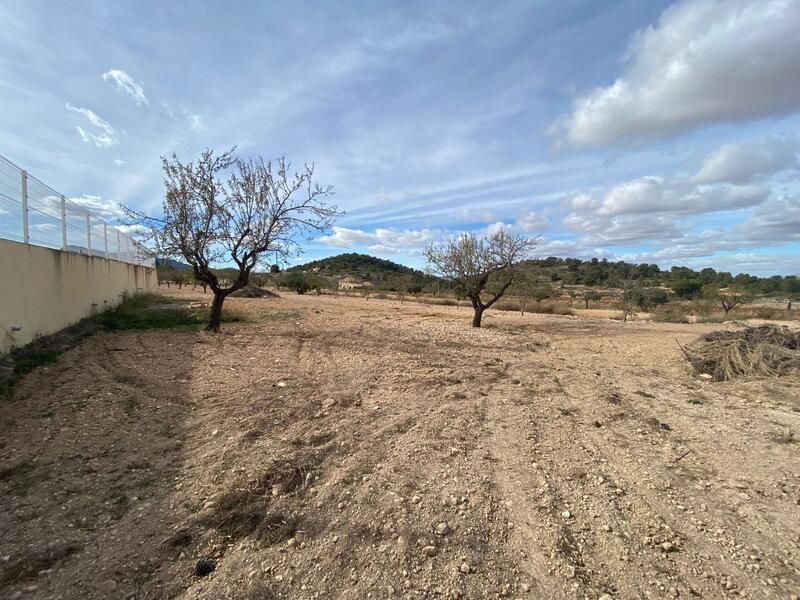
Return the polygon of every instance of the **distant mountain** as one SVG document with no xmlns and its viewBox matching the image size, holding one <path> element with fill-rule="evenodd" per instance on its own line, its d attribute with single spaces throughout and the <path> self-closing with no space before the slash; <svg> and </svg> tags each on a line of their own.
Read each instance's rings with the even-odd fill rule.
<svg viewBox="0 0 800 600">
<path fill-rule="evenodd" d="M 340 275 L 347 275 L 370 278 L 377 276 L 391 276 L 409 274 L 421 279 L 434 279 L 421 271 L 387 260 L 359 253 L 347 253 L 310 262 L 289 268 L 288 271 L 312 271 L 317 269 L 320 274 L 329 276 Z"/>
<path fill-rule="evenodd" d="M 156 267 L 171 267 L 177 269 L 192 269 L 191 265 L 179 261 L 174 259 L 164 258 L 156 258 Z"/>
</svg>

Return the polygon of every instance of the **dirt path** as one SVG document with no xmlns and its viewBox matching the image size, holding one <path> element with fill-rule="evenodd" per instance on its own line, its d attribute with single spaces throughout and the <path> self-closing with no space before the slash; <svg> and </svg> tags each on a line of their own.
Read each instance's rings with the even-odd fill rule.
<svg viewBox="0 0 800 600">
<path fill-rule="evenodd" d="M 708 327 L 489 313 L 485 330 L 471 330 L 465 309 L 350 298 L 287 296 L 278 300 L 235 300 L 243 310 L 273 307 L 298 311 L 299 317 L 274 323 L 230 325 L 223 334 L 146 332 L 96 336 L 25 379 L 12 402 L 1 406 L 0 598 L 27 598 L 433 598 L 791 598 L 800 588 L 800 460 L 794 435 L 800 428 L 800 386 L 796 380 L 707 383 L 690 375 L 673 340 L 689 341 Z M 216 569 L 204 577 L 192 573 L 201 558 Z"/>
</svg>

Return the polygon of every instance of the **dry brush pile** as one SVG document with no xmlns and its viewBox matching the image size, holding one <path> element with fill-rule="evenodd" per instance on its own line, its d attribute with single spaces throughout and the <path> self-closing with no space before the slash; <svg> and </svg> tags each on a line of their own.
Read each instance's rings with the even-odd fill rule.
<svg viewBox="0 0 800 600">
<path fill-rule="evenodd" d="M 740 377 L 776 377 L 800 372 L 800 332 L 791 330 L 787 327 L 764 325 L 733 331 L 723 331 L 713 332 L 702 336 L 693 343 L 681 347 L 688 361 L 697 373 L 711 375 L 715 380 L 722 381 Z"/>
</svg>

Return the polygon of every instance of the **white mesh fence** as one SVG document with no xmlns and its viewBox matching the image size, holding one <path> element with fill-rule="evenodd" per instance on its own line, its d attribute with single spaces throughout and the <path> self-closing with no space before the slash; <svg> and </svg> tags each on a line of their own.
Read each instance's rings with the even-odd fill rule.
<svg viewBox="0 0 800 600">
<path fill-rule="evenodd" d="M 146 255 L 132 237 L 103 220 L 98 214 L 71 201 L 0 155 L 0 238 L 82 254 L 96 256 L 138 265 L 155 266 L 154 259 Z"/>
</svg>

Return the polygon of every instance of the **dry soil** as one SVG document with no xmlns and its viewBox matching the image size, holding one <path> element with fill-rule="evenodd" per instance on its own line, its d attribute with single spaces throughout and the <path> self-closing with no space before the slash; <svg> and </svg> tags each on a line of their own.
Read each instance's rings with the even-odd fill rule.
<svg viewBox="0 0 800 600">
<path fill-rule="evenodd" d="M 487 312 L 485 329 L 470 329 L 468 310 L 373 299 L 284 295 L 279 299 L 229 299 L 240 309 L 297 311 L 286 321 L 227 325 L 221 334 L 152 331 L 96 335 L 21 381 L 13 399 L 0 405 L 0 597 L 34 599 L 496 598 L 797 598 L 800 588 L 800 383 L 795 379 L 709 382 L 690 373 L 678 346 L 717 326 L 612 321 L 607 319 Z"/>
</svg>

